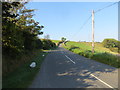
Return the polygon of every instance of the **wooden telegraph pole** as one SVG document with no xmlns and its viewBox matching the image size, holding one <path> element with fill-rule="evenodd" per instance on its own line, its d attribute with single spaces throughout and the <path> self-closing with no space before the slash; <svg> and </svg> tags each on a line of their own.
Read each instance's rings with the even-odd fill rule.
<svg viewBox="0 0 120 90">
<path fill-rule="evenodd" d="M 92 52 L 94 55 L 94 10 L 92 10 Z"/>
</svg>

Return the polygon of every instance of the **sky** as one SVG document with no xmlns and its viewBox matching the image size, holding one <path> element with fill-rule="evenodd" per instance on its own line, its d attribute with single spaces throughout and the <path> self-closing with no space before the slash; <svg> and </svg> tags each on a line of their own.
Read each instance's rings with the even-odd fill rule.
<svg viewBox="0 0 120 90">
<path fill-rule="evenodd" d="M 50 39 L 55 40 L 60 40 L 62 36 L 63 37 L 67 38 L 67 40 L 74 41 L 84 41 L 91 42 L 92 40 L 92 19 L 90 18 L 87 24 L 81 29 L 81 27 L 89 17 L 91 14 L 93 9 L 95 11 L 97 10 L 113 3 L 115 2 L 30 2 L 25 6 L 29 9 L 36 9 L 33 13 L 35 14 L 33 18 L 41 24 L 39 25 L 43 25 L 45 29 L 41 30 L 45 33 L 44 34 L 39 36 L 39 38 L 44 38 L 45 35 L 50 35 Z M 118 39 L 118 4 L 116 4 L 112 6 L 102 10 L 101 11 L 96 13 L 95 16 L 95 41 L 100 42 L 104 40 L 106 38 L 111 38 Z"/>
</svg>

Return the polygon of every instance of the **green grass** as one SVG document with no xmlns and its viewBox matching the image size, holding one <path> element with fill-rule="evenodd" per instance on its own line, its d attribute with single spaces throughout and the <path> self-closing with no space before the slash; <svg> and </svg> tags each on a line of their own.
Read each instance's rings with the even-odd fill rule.
<svg viewBox="0 0 120 90">
<path fill-rule="evenodd" d="M 97 53 L 99 54 L 95 54 L 90 58 L 97 61 L 98 61 L 102 63 L 107 64 L 114 67 L 119 68 L 120 66 L 120 57 L 118 58 L 117 56 L 107 53 Z"/>
<path fill-rule="evenodd" d="M 103 47 L 104 46 L 100 43 L 96 43 L 95 41 L 95 52 L 93 55 L 91 49 L 92 49 L 91 42 L 69 42 L 68 41 L 67 46 L 62 46 L 65 48 L 75 53 L 91 59 L 98 61 L 102 63 L 110 65 L 114 67 L 119 68 L 120 66 L 120 59 L 119 61 L 118 56 L 114 55 L 115 54 L 119 54 L 115 51 L 117 50 L 113 50 L 113 52 L 111 49 Z"/>
<path fill-rule="evenodd" d="M 61 40 L 52 40 L 52 42 L 56 43 L 56 44 Z"/>
<path fill-rule="evenodd" d="M 48 53 L 42 52 L 40 51 L 33 59 L 25 63 L 14 71 L 8 74 L 7 76 L 3 77 L 3 88 L 27 88 L 32 82 L 34 78 L 40 69 L 41 64 L 43 61 L 45 57 Z M 34 68 L 30 68 L 29 66 L 33 60 L 34 61 L 36 62 L 36 67 Z M 44 57 L 42 56 L 44 53 L 45 56 Z"/>
<path fill-rule="evenodd" d="M 72 48 L 70 47 L 73 46 L 78 47 L 84 51 L 87 50 L 91 50 L 92 49 L 91 42 L 69 42 L 68 41 L 67 46 L 63 46 L 64 48 L 68 49 Z M 95 51 L 98 52 L 102 52 L 100 53 L 105 52 L 106 52 L 114 54 L 116 54 L 116 52 L 113 52 L 108 48 L 103 47 L 101 43 L 95 43 Z M 79 49 L 78 48 L 78 50 L 79 50 Z"/>
</svg>

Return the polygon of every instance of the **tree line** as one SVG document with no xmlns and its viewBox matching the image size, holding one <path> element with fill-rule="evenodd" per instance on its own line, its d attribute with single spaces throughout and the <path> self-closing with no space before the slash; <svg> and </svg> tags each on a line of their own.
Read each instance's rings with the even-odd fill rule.
<svg viewBox="0 0 120 90">
<path fill-rule="evenodd" d="M 44 33 L 41 31 L 44 27 L 43 25 L 39 25 L 39 22 L 35 21 L 32 17 L 33 17 L 33 12 L 36 10 L 32 9 L 28 9 L 24 6 L 28 3 L 26 2 L 2 2 L 2 43 L 3 55 L 7 56 L 14 57 L 14 58 L 21 55 L 22 53 L 26 53 L 31 51 L 35 49 L 43 49 L 43 46 L 45 50 L 46 49 L 44 45 L 45 45 L 45 41 L 46 41 L 46 43 L 50 42 L 48 45 L 52 47 L 50 44 L 53 44 L 50 40 L 43 40 L 43 42 L 36 36 L 41 35 Z M 47 48 L 48 49 L 51 47 Z"/>
<path fill-rule="evenodd" d="M 2 58 L 3 74 L 4 72 L 6 73 L 10 72 L 14 70 L 19 66 L 26 62 L 27 61 L 37 52 L 34 51 L 45 49 L 50 49 L 57 46 L 49 39 L 42 39 L 42 40 L 38 38 L 38 35 L 42 35 L 43 33 L 42 28 L 43 30 L 44 26 L 39 24 L 39 22 L 35 21 L 33 18 L 33 11 L 34 13 L 35 9 L 28 9 L 24 6 L 29 2 L 2 2 Z"/>
</svg>

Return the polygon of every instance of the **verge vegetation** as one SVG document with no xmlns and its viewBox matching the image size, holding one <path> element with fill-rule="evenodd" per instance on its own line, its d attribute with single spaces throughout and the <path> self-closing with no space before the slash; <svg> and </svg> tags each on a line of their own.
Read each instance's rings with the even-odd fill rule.
<svg viewBox="0 0 120 90">
<path fill-rule="evenodd" d="M 27 56 L 26 57 L 26 58 L 28 61 L 24 63 L 20 66 L 16 68 L 16 69 L 5 76 L 3 76 L 3 88 L 28 88 L 28 87 L 32 82 L 37 73 L 39 72 L 40 68 L 41 65 L 45 57 L 48 53 L 46 53 L 42 51 L 39 50 L 39 51 L 34 52 L 34 54 L 30 54 Z M 36 67 L 32 68 L 31 69 L 30 65 L 33 61 L 36 62 Z"/>
<path fill-rule="evenodd" d="M 55 43 L 54 43 L 50 40 L 46 39 L 42 40 L 38 38 L 38 35 L 42 35 L 43 33 L 42 28 L 43 30 L 44 26 L 39 24 L 39 22 L 35 21 L 33 18 L 33 11 L 34 13 L 35 9 L 28 9 L 24 6 L 29 2 L 14 2 L 10 1 L 12 2 L 2 2 L 2 24 L 3 22 L 2 29 L 2 73 L 3 79 L 2 77 L 3 84 L 3 88 L 19 88 L 23 87 L 25 88 L 29 84 L 36 74 L 40 68 L 40 66 L 44 58 L 43 58 L 42 54 L 47 54 L 43 52 L 43 51 L 47 49 L 48 50 L 56 47 Z M 37 64 L 35 68 L 30 68 L 29 66 L 32 61 L 35 61 Z"/>
<path fill-rule="evenodd" d="M 110 65 L 114 67 L 119 68 L 120 66 L 120 59 L 118 55 L 115 55 L 119 53 L 115 51 L 116 52 L 111 51 L 110 48 L 108 48 L 104 47 L 102 43 L 96 42 L 95 43 L 95 52 L 93 55 L 91 49 L 92 49 L 91 42 L 74 42 L 70 41 L 72 42 L 68 42 L 65 47 L 65 44 L 63 47 L 75 53 L 91 59 L 98 61 L 102 63 Z"/>
</svg>

